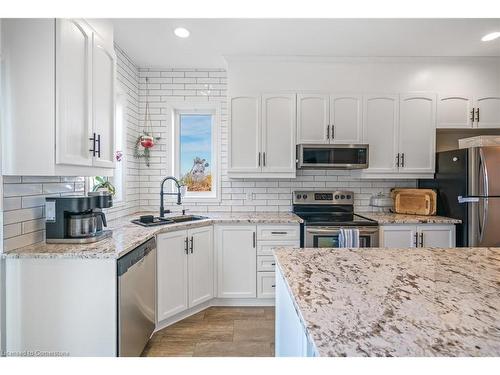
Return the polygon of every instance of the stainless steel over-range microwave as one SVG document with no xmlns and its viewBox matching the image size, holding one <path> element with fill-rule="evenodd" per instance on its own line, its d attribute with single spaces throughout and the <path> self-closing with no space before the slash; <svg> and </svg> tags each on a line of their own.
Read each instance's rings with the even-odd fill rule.
<svg viewBox="0 0 500 375">
<path fill-rule="evenodd" d="M 363 169 L 368 168 L 369 162 L 369 144 L 301 144 L 297 146 L 297 153 L 298 159 L 297 168 L 302 169 Z"/>
</svg>

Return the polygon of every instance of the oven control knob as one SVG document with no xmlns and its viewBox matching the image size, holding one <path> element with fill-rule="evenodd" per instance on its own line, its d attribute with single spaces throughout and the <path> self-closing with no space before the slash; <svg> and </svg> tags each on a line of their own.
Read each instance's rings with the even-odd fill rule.
<svg viewBox="0 0 500 375">
<path fill-rule="evenodd" d="M 345 195 L 341 195 L 341 199 L 345 199 L 346 198 Z"/>
<path fill-rule="evenodd" d="M 341 197 L 339 195 L 335 195 L 335 199 L 337 200 Z"/>
<path fill-rule="evenodd" d="M 302 197 L 303 199 L 307 199 L 308 196 L 305 194 L 303 194 Z"/>
<path fill-rule="evenodd" d="M 346 197 L 347 199 L 351 199 L 352 198 L 351 195 L 347 195 Z"/>
<path fill-rule="evenodd" d="M 300 193 L 299 195 L 298 193 L 296 196 L 297 199 L 300 199 L 301 197 Z"/>
</svg>

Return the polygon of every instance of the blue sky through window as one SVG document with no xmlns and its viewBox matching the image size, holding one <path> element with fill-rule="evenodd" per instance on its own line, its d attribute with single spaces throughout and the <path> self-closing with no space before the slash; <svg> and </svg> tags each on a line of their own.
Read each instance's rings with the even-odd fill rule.
<svg viewBox="0 0 500 375">
<path fill-rule="evenodd" d="M 209 164 L 205 171 L 208 175 L 211 171 L 212 161 L 212 114 L 180 114 L 180 175 L 183 176 L 187 173 L 190 172 L 193 166 L 193 160 L 197 157 L 204 159 Z"/>
</svg>

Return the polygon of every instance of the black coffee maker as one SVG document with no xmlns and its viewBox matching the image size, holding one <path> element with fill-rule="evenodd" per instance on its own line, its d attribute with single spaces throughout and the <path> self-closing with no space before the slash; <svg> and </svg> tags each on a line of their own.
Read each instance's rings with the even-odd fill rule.
<svg viewBox="0 0 500 375">
<path fill-rule="evenodd" d="M 112 207 L 112 197 L 110 193 L 106 192 L 92 192 L 85 196 L 77 196 L 47 197 L 45 202 L 46 224 L 46 243 L 86 243 L 95 242 L 111 236 L 112 231 L 103 229 L 107 224 L 105 215 L 102 209 Z"/>
</svg>

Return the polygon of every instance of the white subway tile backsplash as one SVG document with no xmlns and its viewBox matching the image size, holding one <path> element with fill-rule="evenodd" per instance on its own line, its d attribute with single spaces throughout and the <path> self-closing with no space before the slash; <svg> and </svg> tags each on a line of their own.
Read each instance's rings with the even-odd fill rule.
<svg viewBox="0 0 500 375">
<path fill-rule="evenodd" d="M 36 207 L 34 208 L 30 208 L 4 212 L 4 225 L 23 222 L 29 220 L 38 219 L 43 217 L 43 207 Z"/>
<path fill-rule="evenodd" d="M 12 197 L 17 196 L 34 195 L 41 194 L 43 189 L 42 188 L 42 184 L 32 184 L 12 183 L 4 184 L 4 197 Z"/>
</svg>

